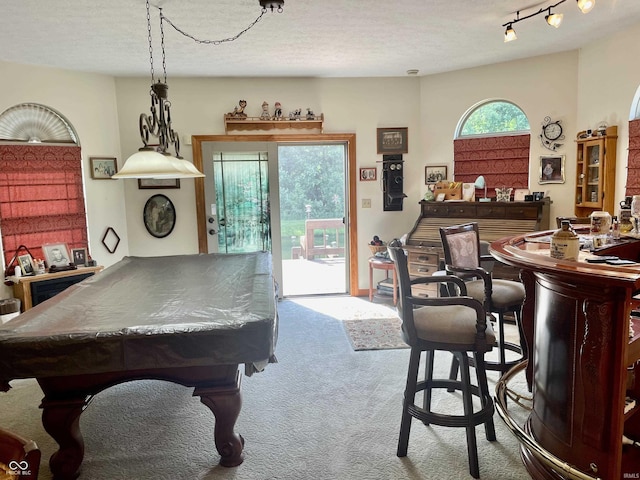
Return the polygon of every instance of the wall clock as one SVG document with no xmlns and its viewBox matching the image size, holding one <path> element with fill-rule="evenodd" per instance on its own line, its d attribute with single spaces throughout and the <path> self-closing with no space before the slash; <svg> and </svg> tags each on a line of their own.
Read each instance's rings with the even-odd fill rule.
<svg viewBox="0 0 640 480">
<path fill-rule="evenodd" d="M 556 151 L 558 147 L 563 145 L 557 141 L 564 140 L 563 130 L 560 120 L 552 121 L 550 117 L 545 117 L 540 136 L 542 145 L 549 150 Z"/>
</svg>

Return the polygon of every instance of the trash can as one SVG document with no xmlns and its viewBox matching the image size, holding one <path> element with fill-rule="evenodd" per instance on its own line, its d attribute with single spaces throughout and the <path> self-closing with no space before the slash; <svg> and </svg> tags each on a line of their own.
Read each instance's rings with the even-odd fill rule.
<svg viewBox="0 0 640 480">
<path fill-rule="evenodd" d="M 21 303 L 19 299 L 15 298 L 9 298 L 0 300 L 0 323 L 3 324 L 7 322 L 20 314 Z"/>
</svg>

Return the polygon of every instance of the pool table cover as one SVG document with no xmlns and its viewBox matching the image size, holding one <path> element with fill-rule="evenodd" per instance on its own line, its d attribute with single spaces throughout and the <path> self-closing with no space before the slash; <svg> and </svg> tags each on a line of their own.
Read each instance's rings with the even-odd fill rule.
<svg viewBox="0 0 640 480">
<path fill-rule="evenodd" d="M 127 257 L 96 275 L 72 286 L 60 294 L 16 317 L 0 327 L 0 384 L 7 386 L 11 379 L 125 371 L 172 366 L 200 366 L 204 365 L 245 364 L 245 375 L 260 371 L 270 362 L 274 362 L 278 323 L 271 254 L 260 252 L 247 254 L 203 254 L 157 257 Z"/>
</svg>

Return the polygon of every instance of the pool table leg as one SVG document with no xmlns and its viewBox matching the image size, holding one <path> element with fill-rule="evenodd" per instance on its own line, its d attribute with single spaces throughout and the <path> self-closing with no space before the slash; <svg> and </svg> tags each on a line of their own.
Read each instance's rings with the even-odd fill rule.
<svg viewBox="0 0 640 480">
<path fill-rule="evenodd" d="M 244 440 L 242 436 L 234 432 L 235 424 L 241 410 L 242 402 L 240 387 L 241 377 L 237 370 L 235 382 L 227 386 L 203 387 L 197 387 L 192 395 L 200 397 L 201 402 L 207 406 L 213 413 L 215 417 L 214 435 L 216 448 L 221 457 L 220 465 L 227 467 L 234 467 L 240 465 L 244 459 L 243 449 L 244 445 Z"/>
<path fill-rule="evenodd" d="M 42 402 L 41 408 L 43 409 L 42 418 L 43 425 L 48 434 L 58 443 L 59 449 L 50 457 L 49 464 L 54 480 L 70 480 L 78 477 L 84 454 L 84 441 L 79 426 L 79 419 L 82 412 L 86 407 L 89 397 L 48 400 L 46 395 Z"/>
</svg>

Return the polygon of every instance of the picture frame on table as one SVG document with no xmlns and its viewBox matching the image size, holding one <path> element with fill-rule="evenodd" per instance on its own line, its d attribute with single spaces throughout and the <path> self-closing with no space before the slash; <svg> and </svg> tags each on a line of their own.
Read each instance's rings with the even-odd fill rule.
<svg viewBox="0 0 640 480">
<path fill-rule="evenodd" d="M 360 181 L 373 181 L 377 180 L 377 170 L 374 166 L 373 168 L 365 167 L 366 168 L 361 168 L 359 169 L 360 175 Z"/>
<path fill-rule="evenodd" d="M 180 179 L 150 179 L 138 179 L 138 189 L 180 189 Z"/>
<path fill-rule="evenodd" d="M 538 184 L 565 183 L 565 155 L 544 155 L 540 157 L 539 175 Z"/>
<path fill-rule="evenodd" d="M 52 243 L 43 245 L 42 248 L 43 253 L 46 263 L 49 268 L 53 266 L 58 267 L 67 267 L 71 261 L 68 248 L 66 243 Z"/>
<path fill-rule="evenodd" d="M 427 185 L 434 184 L 440 181 L 447 181 L 447 166 L 425 166 L 425 184 Z"/>
<path fill-rule="evenodd" d="M 92 179 L 101 180 L 109 180 L 117 171 L 117 162 L 116 158 L 104 157 L 90 157 L 90 171 Z"/>
<path fill-rule="evenodd" d="M 404 154 L 408 153 L 408 127 L 398 127 L 396 128 L 377 128 L 377 154 Z"/>
<path fill-rule="evenodd" d="M 26 276 L 35 275 L 35 267 L 33 259 L 30 254 L 18 255 L 18 263 L 21 268 L 22 275 Z"/>
<path fill-rule="evenodd" d="M 87 266 L 88 260 L 88 254 L 86 248 L 76 248 L 71 250 L 71 256 L 73 263 L 77 266 Z"/>
</svg>

